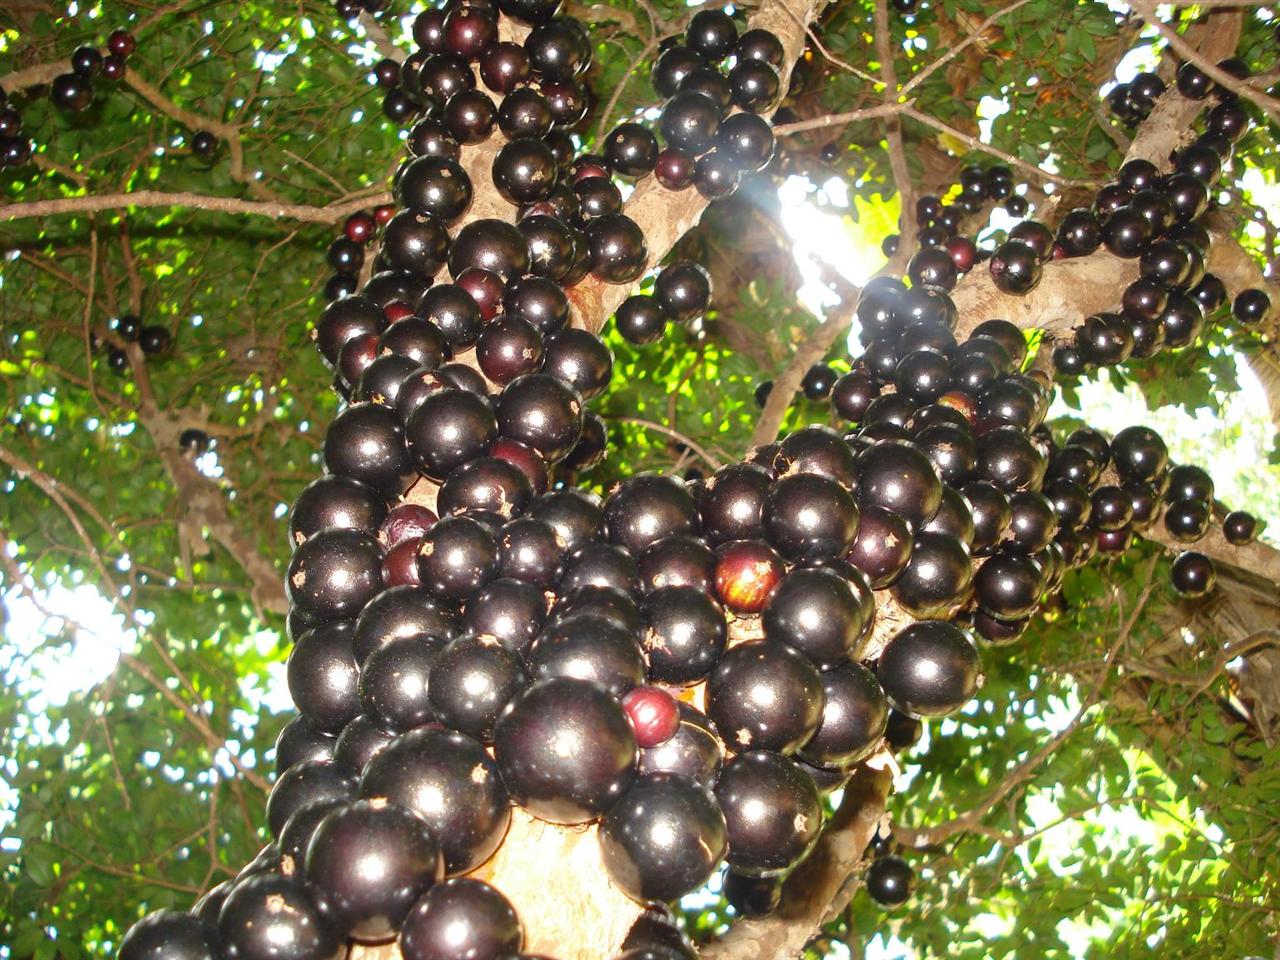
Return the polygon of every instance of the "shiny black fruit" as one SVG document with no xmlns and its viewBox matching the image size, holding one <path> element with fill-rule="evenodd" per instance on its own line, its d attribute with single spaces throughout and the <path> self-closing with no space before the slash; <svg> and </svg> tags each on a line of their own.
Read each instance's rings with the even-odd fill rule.
<svg viewBox="0 0 1280 960">
<path fill-rule="evenodd" d="M 708 879 L 725 854 L 727 844 L 725 818 L 709 790 L 689 780 L 672 774 L 657 774 L 638 780 L 606 815 L 598 831 L 603 859 L 611 880 L 635 900 L 672 901 L 700 887 Z"/>
<path fill-rule="evenodd" d="M 803 760 L 818 766 L 844 768 L 856 763 L 872 751 L 885 734 L 890 708 L 881 685 L 873 673 L 858 663 L 849 663 L 821 675 L 824 697 L 824 707 L 818 730 L 800 749 L 798 756 Z"/>
<path fill-rule="evenodd" d="M 443 851 L 446 872 L 450 875 L 470 872 L 490 857 L 501 843 L 510 821 L 509 799 L 496 766 L 480 742 L 463 734 L 426 727 L 403 735 L 377 754 L 368 764 L 360 783 L 360 795 L 367 800 L 383 800 L 407 808 L 425 821 Z"/>
<path fill-rule="evenodd" d="M 324 913 L 302 877 L 263 873 L 238 882 L 227 897 L 219 914 L 218 935 L 224 956 L 229 960 L 334 960 L 345 952 L 346 944 L 342 935 Z"/>
<path fill-rule="evenodd" d="M 821 720 L 823 697 L 820 674 L 808 660 L 788 647 L 766 641 L 751 641 L 733 647 L 722 656 L 707 683 L 707 713 L 725 742 L 737 750 L 762 749 L 791 754 L 813 735 Z"/>
<path fill-rule="evenodd" d="M 405 917 L 398 943 L 402 960 L 482 960 L 516 954 L 523 944 L 523 928 L 512 905 L 497 889 L 479 880 L 468 878 L 452 878 L 431 887 Z"/>
<path fill-rule="evenodd" d="M 610 693 L 593 683 L 565 678 L 554 678 L 535 682 L 520 693 L 496 723 L 494 749 L 504 781 L 513 799 L 539 818 L 561 823 L 583 823 L 597 818 L 627 790 L 634 776 L 637 749 L 632 731 L 620 704 Z"/>
<path fill-rule="evenodd" d="M 897 906 L 905 902 L 910 896 L 914 886 L 915 874 L 911 867 L 901 858 L 894 856 L 884 856 L 873 861 L 867 872 L 866 883 L 868 893 L 878 904 L 888 907 Z"/>
<path fill-rule="evenodd" d="M 431 884 L 442 877 L 443 863 L 439 846 L 424 820 L 402 807 L 381 801 L 359 801 L 330 812 L 315 829 L 307 850 L 304 875 L 323 904 L 327 918 L 344 934 L 359 940 L 377 942 L 394 937 L 409 909 Z"/>
<path fill-rule="evenodd" d="M 783 872 L 803 857 L 817 837 L 822 825 L 821 801 L 815 783 L 793 762 L 774 753 L 754 749 L 739 754 L 725 765 L 715 789 L 715 793 L 725 817 L 729 842 L 728 862 L 736 871 L 757 876 L 775 875 Z"/>
<path fill-rule="evenodd" d="M 981 681 L 980 662 L 977 650 L 961 630 L 948 622 L 933 620 L 914 623 L 896 634 L 883 649 L 878 666 L 878 676 L 888 698 L 900 710 L 918 716 L 931 717 L 948 715 L 961 708 L 975 693 Z"/>
<path fill-rule="evenodd" d="M 764 635 L 767 640 L 785 645 L 805 655 L 821 670 L 828 670 L 856 657 L 858 648 L 871 626 L 875 613 L 875 603 L 870 586 L 865 578 L 847 579 L 831 570 L 797 568 L 783 578 L 769 599 L 762 616 Z"/>
</svg>

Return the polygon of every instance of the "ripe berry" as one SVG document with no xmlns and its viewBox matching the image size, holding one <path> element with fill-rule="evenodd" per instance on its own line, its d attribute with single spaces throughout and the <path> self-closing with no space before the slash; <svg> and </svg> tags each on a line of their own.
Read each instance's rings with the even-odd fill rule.
<svg viewBox="0 0 1280 960">
<path fill-rule="evenodd" d="M 461 733 L 425 727 L 404 734 L 378 753 L 369 763 L 361 779 L 360 794 L 363 799 L 388 802 L 408 809 L 424 820 L 444 853 L 446 875 L 468 873 L 491 857 L 501 843 L 510 822 L 510 801 L 495 763 L 479 742 Z"/>
<path fill-rule="evenodd" d="M 515 911 L 508 900 L 495 888 L 479 880 L 468 878 L 453 878 L 432 886 L 405 917 L 398 943 L 403 960 L 457 960 L 515 955 L 523 945 L 523 929 Z"/>
<path fill-rule="evenodd" d="M 683 90 L 674 95 L 662 109 L 659 126 L 667 146 L 697 156 L 709 150 L 713 145 L 720 123 L 721 111 L 715 101 L 703 93 L 695 90 Z"/>
<path fill-rule="evenodd" d="M 308 886 L 301 877 L 262 873 L 238 882 L 227 897 L 219 914 L 218 936 L 224 955 L 231 960 L 329 960 L 340 955 L 345 945 L 342 935 L 321 909 Z"/>
<path fill-rule="evenodd" d="M 727 844 L 725 817 L 709 791 L 685 778 L 668 774 L 655 774 L 637 781 L 604 817 L 599 834 L 603 861 L 612 881 L 635 900 L 673 901 L 705 884 L 724 856 Z"/>
<path fill-rule="evenodd" d="M 1272 306 L 1270 298 L 1264 290 L 1255 288 L 1242 290 L 1236 297 L 1232 306 L 1232 314 L 1238 322 L 1247 325 L 1261 324 L 1271 316 Z"/>
<path fill-rule="evenodd" d="M 848 768 L 872 751 L 884 735 L 889 715 L 889 706 L 879 682 L 867 668 L 858 663 L 848 663 L 821 675 L 824 707 L 817 731 L 800 749 L 799 757 L 809 763 L 824 767 Z"/>
<path fill-rule="evenodd" d="M 568 678 L 591 682 L 619 697 L 643 683 L 645 678 L 645 666 L 643 654 L 634 636 L 621 626 L 589 613 L 574 613 L 552 621 L 527 649 L 525 656 L 531 676 L 536 680 L 552 678 Z"/>
<path fill-rule="evenodd" d="M 776 481 L 765 500 L 762 514 L 765 531 L 770 543 L 786 557 L 793 560 L 811 560 L 840 557 L 846 553 L 856 536 L 858 528 L 858 510 L 851 495 L 837 481 L 815 474 L 792 474 Z"/>
<path fill-rule="evenodd" d="M 1204 596 L 1214 588 L 1216 577 L 1216 571 L 1212 560 L 1203 554 L 1191 550 L 1182 553 L 1174 560 L 1171 571 L 1171 578 L 1173 586 L 1181 596 L 1192 599 Z"/>
<path fill-rule="evenodd" d="M 1231 544 L 1237 546 L 1243 546 L 1253 541 L 1258 533 L 1259 525 L 1255 517 L 1245 511 L 1232 511 L 1224 518 L 1223 525 L 1224 538 Z"/>
<path fill-rule="evenodd" d="M 830 395 L 837 376 L 833 368 L 828 364 L 820 362 L 811 366 L 802 379 L 801 384 L 802 389 L 808 399 L 818 401 L 827 399 Z"/>
<path fill-rule="evenodd" d="M 582 823 L 595 819 L 625 793 L 634 777 L 637 746 L 623 709 L 612 695 L 592 683 L 561 677 L 538 681 L 523 690 L 496 723 L 494 751 L 505 782 L 515 800 L 539 818 L 561 823 Z"/>
<path fill-rule="evenodd" d="M 654 297 L 645 295 L 633 295 L 623 302 L 616 312 L 614 319 L 619 334 L 630 343 L 642 345 L 656 342 L 661 339 L 671 318 Z"/>
<path fill-rule="evenodd" d="M 814 734 L 821 719 L 823 696 L 820 675 L 809 661 L 788 647 L 765 641 L 751 641 L 731 648 L 723 656 L 707 682 L 707 713 L 725 742 L 740 750 L 763 749 L 785 754 L 792 753 Z"/>
<path fill-rule="evenodd" d="M 725 817 L 729 845 L 728 862 L 735 870 L 752 875 L 767 876 L 782 873 L 806 854 L 817 837 L 822 825 L 821 801 L 814 783 L 794 762 L 776 754 L 760 750 L 740 753 L 726 764 L 715 787 L 715 793 Z"/>
<path fill-rule="evenodd" d="M 866 879 L 867 891 L 875 902 L 886 907 L 898 906 L 910 898 L 914 886 L 915 874 L 911 867 L 901 858 L 894 856 L 885 856 L 874 860 L 868 870 Z"/>
<path fill-rule="evenodd" d="M 643 607 L 645 630 L 642 642 L 648 656 L 648 675 L 650 680 L 666 684 L 689 685 L 705 679 L 721 657 L 726 641 L 726 628 L 723 611 L 704 591 L 690 586 L 672 586 L 656 589 L 646 597 Z"/>
<path fill-rule="evenodd" d="M 117 956 L 124 960 L 214 960 L 219 954 L 219 944 L 213 925 L 201 917 L 174 910 L 161 910 L 149 914 L 130 928 L 120 943 Z"/>
<path fill-rule="evenodd" d="M 93 97 L 93 86 L 89 79 L 73 72 L 59 75 L 50 83 L 49 96 L 55 107 L 61 110 L 71 112 L 82 112 L 91 105 Z"/>
<path fill-rule="evenodd" d="M 853 658 L 874 618 L 875 606 L 870 587 L 864 578 L 847 580 L 831 570 L 799 568 L 788 574 L 773 592 L 763 613 L 762 622 L 765 638 L 770 641 L 784 644 L 807 656 L 820 669 L 831 669 Z"/>
<path fill-rule="evenodd" d="M 356 785 L 352 770 L 330 760 L 309 760 L 293 765 L 278 777 L 269 795 L 266 810 L 268 825 L 273 835 L 279 836 L 286 822 L 299 810 L 308 804 L 319 800 L 334 798 L 345 801 L 353 798 Z"/>
<path fill-rule="evenodd" d="M 424 821 L 402 807 L 381 801 L 358 801 L 328 814 L 315 829 L 305 858 L 305 876 L 324 905 L 327 918 L 345 935 L 364 941 L 383 941 L 395 935 L 409 909 L 431 884 L 442 877 L 443 865 L 439 847 Z"/>
<path fill-rule="evenodd" d="M 1025 295 L 1037 286 L 1040 281 L 1042 272 L 1040 261 L 1033 249 L 1022 242 L 1009 241 L 996 250 L 990 261 L 989 266 L 992 278 L 998 288 L 1003 292 L 1019 296 Z"/>
<path fill-rule="evenodd" d="M 914 623 L 896 634 L 883 649 L 878 666 L 878 676 L 887 696 L 898 709 L 919 716 L 945 716 L 961 708 L 975 693 L 981 681 L 979 656 L 971 641 L 955 625 L 942 621 L 931 620 Z"/>
<path fill-rule="evenodd" d="M 422 538 L 419 548 L 419 574 L 423 585 L 443 600 L 457 602 L 468 598 L 496 576 L 498 561 L 497 545 L 484 525 L 471 518 L 458 516 L 442 519 Z"/>
</svg>

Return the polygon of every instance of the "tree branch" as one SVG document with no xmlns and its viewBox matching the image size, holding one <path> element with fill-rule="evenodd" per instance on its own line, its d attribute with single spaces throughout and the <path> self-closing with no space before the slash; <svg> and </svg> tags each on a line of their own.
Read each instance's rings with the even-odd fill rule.
<svg viewBox="0 0 1280 960">
<path fill-rule="evenodd" d="M 626 205 L 625 212 L 644 230 L 649 252 L 646 266 L 651 268 L 662 260 L 680 237 L 696 224 L 709 202 L 692 188 L 673 194 L 650 177 L 640 183 Z M 788 6 L 786 0 L 770 0 L 761 6 L 750 19 L 748 27 L 772 30 L 783 43 L 786 68 L 782 72 L 782 89 L 786 90 L 791 70 L 804 45 L 808 25 L 825 5 L 828 0 L 803 0 L 795 10 Z M 618 307 L 634 290 L 634 284 L 611 284 L 589 277 L 567 291 L 574 316 L 574 325 L 597 333 Z"/>
<path fill-rule="evenodd" d="M 125 345 L 140 397 L 137 412 L 172 480 L 180 508 L 198 532 L 207 530 L 210 537 L 227 551 L 250 579 L 252 601 L 257 607 L 279 614 L 288 613 L 288 605 L 283 594 L 283 581 L 280 573 L 267 557 L 263 555 L 254 539 L 243 532 L 231 518 L 225 496 L 215 483 L 197 470 L 192 462 L 179 451 L 178 438 L 185 424 L 159 405 L 151 385 L 144 356 L 135 342 Z"/>
<path fill-rule="evenodd" d="M 390 202 L 392 196 L 387 192 L 318 206 L 265 201 L 252 201 L 184 192 L 142 190 L 117 194 L 91 195 L 0 205 L 0 221 L 10 222 L 26 218 L 132 208 L 137 209 L 164 207 L 186 208 L 241 215 L 263 216 L 273 219 L 289 219 L 312 223 L 332 224 L 367 206 Z"/>
<path fill-rule="evenodd" d="M 1222 57 L 1210 57 L 1189 43 L 1171 27 L 1157 17 L 1155 4 L 1147 0 L 1135 0 L 1131 7 L 1149 26 L 1153 27 L 1175 52 L 1183 59 L 1192 63 L 1213 80 L 1226 89 L 1253 102 L 1272 120 L 1280 119 L 1280 102 L 1247 82 L 1234 77 L 1217 66 L 1216 61 Z"/>
<path fill-rule="evenodd" d="M 1125 160 L 1145 159 L 1162 168 L 1166 166 L 1174 150 L 1189 142 L 1195 135 L 1194 120 L 1204 106 L 1201 101 L 1189 100 L 1172 88 L 1161 96 L 1126 153 Z M 1193 24 L 1186 35 L 1195 38 L 1199 57 L 1215 62 L 1232 54 L 1238 42 L 1243 18 L 1239 9 L 1228 9 L 1212 14 L 1202 23 Z"/>
</svg>

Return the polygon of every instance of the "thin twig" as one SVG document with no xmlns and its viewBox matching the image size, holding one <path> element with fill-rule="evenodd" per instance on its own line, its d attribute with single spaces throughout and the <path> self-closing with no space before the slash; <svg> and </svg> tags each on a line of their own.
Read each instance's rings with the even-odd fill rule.
<svg viewBox="0 0 1280 960">
<path fill-rule="evenodd" d="M 615 422 L 635 425 L 647 430 L 661 434 L 684 445 L 714 470 L 722 465 L 720 461 L 691 438 L 677 430 L 656 422 L 640 418 L 625 416 L 610 416 L 605 419 Z"/>
</svg>

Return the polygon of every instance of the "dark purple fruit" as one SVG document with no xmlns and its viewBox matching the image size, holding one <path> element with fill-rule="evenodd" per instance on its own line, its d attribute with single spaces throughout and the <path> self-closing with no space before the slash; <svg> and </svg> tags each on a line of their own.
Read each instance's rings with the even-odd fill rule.
<svg viewBox="0 0 1280 960">
<path fill-rule="evenodd" d="M 914 539 L 910 561 L 892 587 L 894 598 L 913 615 L 920 617 L 939 615 L 967 596 L 972 580 L 971 552 L 961 541 L 949 535 L 921 531 Z"/>
<path fill-rule="evenodd" d="M 405 430 L 408 451 L 421 471 L 434 479 L 443 479 L 457 467 L 486 453 L 496 439 L 498 427 L 494 413 L 484 399 L 466 390 L 446 389 L 429 395 L 409 417 Z"/>
<path fill-rule="evenodd" d="M 381 551 L 374 535 L 360 531 L 334 527 L 319 532 L 297 548 L 289 564 L 286 586 L 290 602 L 323 619 L 336 619 L 355 616 L 381 588 Z"/>
<path fill-rule="evenodd" d="M 430 214 L 448 223 L 460 217 L 470 205 L 473 191 L 470 179 L 464 169 L 453 158 L 440 156 L 420 156 L 405 165 L 396 184 L 396 196 L 401 205 L 417 212 Z"/>
<path fill-rule="evenodd" d="M 792 754 L 815 732 L 821 719 L 823 696 L 820 676 L 809 660 L 787 647 L 765 641 L 751 641 L 731 648 L 721 658 L 707 683 L 707 713 L 725 742 L 737 750 L 760 749 Z"/>
<path fill-rule="evenodd" d="M 334 738 L 312 727 L 300 714 L 291 719 L 281 730 L 275 742 L 276 770 L 278 775 L 296 764 L 310 760 L 328 760 L 333 758 L 336 746 Z"/>
<path fill-rule="evenodd" d="M 511 818 L 508 796 L 493 760 L 478 741 L 456 732 L 425 728 L 405 733 L 371 760 L 361 779 L 360 794 L 365 800 L 383 800 L 406 808 L 423 819 L 441 846 L 447 875 L 470 872 L 488 859 L 501 843 Z"/>
<path fill-rule="evenodd" d="M 586 230 L 592 273 L 605 282 L 619 284 L 634 281 L 643 273 L 647 265 L 649 252 L 642 229 L 631 219 L 622 213 L 610 213 L 592 219 L 588 224 Z"/>
<path fill-rule="evenodd" d="M 828 670 L 856 657 L 858 649 L 875 617 L 875 602 L 866 578 L 846 579 L 833 571 L 819 568 L 798 568 L 784 577 L 770 597 L 762 616 L 764 635 L 767 640 L 785 645 L 805 655 L 821 670 Z"/>
<path fill-rule="evenodd" d="M 997 288 L 1006 293 L 1019 296 L 1025 295 L 1035 288 L 1040 281 L 1042 273 L 1041 261 L 1032 248 L 1026 244 L 1018 241 L 1010 241 L 1000 246 L 992 256 L 989 265 L 992 278 Z"/>
<path fill-rule="evenodd" d="M 304 875 L 323 905 L 326 917 L 344 936 L 377 943 L 394 937 L 412 904 L 444 873 L 440 847 L 423 820 L 406 809 L 383 801 L 358 801 L 329 813 L 316 827 L 307 850 Z"/>
<path fill-rule="evenodd" d="M 912 547 L 912 535 L 904 519 L 892 510 L 877 506 L 866 506 L 861 510 L 858 533 L 845 558 L 867 576 L 872 587 L 879 589 L 892 583 L 906 567 L 910 559 Z"/>
<path fill-rule="evenodd" d="M 659 127 L 667 146 L 697 156 L 709 150 L 714 144 L 721 117 L 721 111 L 714 99 L 699 91 L 690 89 L 678 92 L 663 106 Z"/>
<path fill-rule="evenodd" d="M 523 944 L 523 928 L 512 905 L 497 889 L 479 880 L 468 878 L 452 878 L 432 886 L 405 917 L 398 944 L 402 960 L 483 960 L 511 955 L 518 952 Z"/>
<path fill-rule="evenodd" d="M 599 338 L 585 329 L 565 328 L 548 335 L 544 342 L 544 355 L 543 372 L 554 377 L 576 390 L 584 400 L 589 400 L 601 393 L 609 384 L 612 374 L 612 354 Z"/>
<path fill-rule="evenodd" d="M 647 548 L 639 560 L 640 584 L 645 591 L 670 586 L 692 586 L 708 592 L 714 583 L 715 554 L 701 538 L 688 535 L 679 535 L 658 540 Z"/>
<path fill-rule="evenodd" d="M 1203 538 L 1208 531 L 1212 519 L 1209 506 L 1205 501 L 1193 500 L 1174 500 L 1166 509 L 1164 516 L 1164 525 L 1169 534 L 1176 540 L 1183 543 L 1191 543 Z"/>
<path fill-rule="evenodd" d="M 603 861 L 612 881 L 634 900 L 671 901 L 693 891 L 707 881 L 725 855 L 727 842 L 725 819 L 712 795 L 703 787 L 673 774 L 656 774 L 637 781 L 610 810 L 602 822 L 599 833 Z"/>
<path fill-rule="evenodd" d="M 214 926 L 197 916 L 175 910 L 161 910 L 149 914 L 130 928 L 120 943 L 117 955 L 122 960 L 215 960 L 221 954 Z"/>
<path fill-rule="evenodd" d="M 350 405 L 334 419 L 326 433 L 324 447 L 324 463 L 327 470 L 334 475 L 360 481 L 390 496 L 399 495 L 414 472 L 406 444 L 406 435 L 394 410 L 381 404 L 362 402 Z"/>
<path fill-rule="evenodd" d="M 335 960 L 345 952 L 346 944 L 341 932 L 336 928 L 301 877 L 262 873 L 238 882 L 227 897 L 219 914 L 218 934 L 223 956 L 230 960 Z"/>
<path fill-rule="evenodd" d="M 929 717 L 945 716 L 959 709 L 972 698 L 981 682 L 980 661 L 976 648 L 960 629 L 946 621 L 926 620 L 912 624 L 895 635 L 884 648 L 878 664 L 878 677 L 890 701 L 900 710 L 916 716 Z"/>
<path fill-rule="evenodd" d="M 714 791 L 725 817 L 729 844 L 728 863 L 738 872 L 758 876 L 781 874 L 806 854 L 819 834 L 822 824 L 821 802 L 815 784 L 796 764 L 784 757 L 760 749 L 739 754 L 725 765 Z"/>
<path fill-rule="evenodd" d="M 723 886 L 723 893 L 728 902 L 738 914 L 746 918 L 754 919 L 768 916 L 776 911 L 781 901 L 783 877 L 779 876 L 754 876 L 740 873 L 731 869 L 726 874 Z"/>
<path fill-rule="evenodd" d="M 445 602 L 459 602 L 472 596 L 498 574 L 498 550 L 494 537 L 482 523 L 467 517 L 451 517 L 439 521 L 420 541 L 418 556 L 419 574 L 422 585 Z"/>
<path fill-rule="evenodd" d="M 511 463 L 496 457 L 486 456 L 469 461 L 451 472 L 438 490 L 437 508 L 442 516 L 472 515 L 477 514 L 496 515 L 508 520 L 522 514 L 532 500 L 532 486 L 524 473 Z"/>
<path fill-rule="evenodd" d="M 656 682 L 681 685 L 696 683 L 706 678 L 723 652 L 726 640 L 726 629 L 723 611 L 704 591 L 688 586 L 656 588 L 645 600 L 643 609 L 646 625 L 642 643 L 648 654 L 649 678 Z"/>
<path fill-rule="evenodd" d="M 706 481 L 699 503 L 703 532 L 710 544 L 732 540 L 759 537 L 763 531 L 761 518 L 764 501 L 772 481 L 768 472 L 761 467 L 744 463 L 721 468 Z"/>
<path fill-rule="evenodd" d="M 461 626 L 462 632 L 496 638 L 512 652 L 521 653 L 541 630 L 546 614 L 546 600 L 541 589 L 533 584 L 507 578 L 500 578 L 492 581 L 468 600 Z"/>
<path fill-rule="evenodd" d="M 370 653 L 361 666 L 359 681 L 359 701 L 365 713 L 382 727 L 398 732 L 407 731 L 435 719 L 428 697 L 432 664 L 444 645 L 444 641 L 426 636 L 404 636 L 392 639 Z"/>
<path fill-rule="evenodd" d="M 982 610 L 994 617 L 1006 620 L 1014 620 L 1028 616 L 1035 610 L 1041 591 L 1041 571 L 1034 561 L 1025 555 L 1008 550 L 999 550 L 984 562 L 974 578 L 975 595 Z"/>
<path fill-rule="evenodd" d="M 1216 573 L 1213 561 L 1203 554 L 1193 551 L 1184 551 L 1173 561 L 1171 572 L 1171 581 L 1176 591 L 1184 598 L 1193 599 L 1204 596 L 1214 588 L 1216 580 Z"/>
<path fill-rule="evenodd" d="M 775 482 L 765 500 L 762 513 L 764 529 L 771 544 L 784 556 L 792 560 L 812 560 L 844 556 L 857 534 L 859 522 L 858 510 L 851 495 L 836 481 L 816 474 L 802 473 L 784 477 Z"/>
<path fill-rule="evenodd" d="M 848 663 L 838 668 L 825 672 L 821 676 L 824 698 L 822 717 L 817 732 L 800 748 L 799 757 L 809 763 L 823 767 L 846 768 L 859 761 L 873 750 L 884 735 L 889 715 L 889 705 L 882 688 L 874 674 L 859 663 Z"/>
<path fill-rule="evenodd" d="M 292 698 L 299 711 L 312 728 L 335 737 L 361 710 L 356 691 L 358 670 L 353 651 L 354 623 L 348 620 L 323 623 L 303 635 L 291 650 L 287 667 L 287 683 Z"/>
<path fill-rule="evenodd" d="M 333 757 L 337 762 L 357 771 L 363 771 L 369 761 L 396 738 L 396 734 L 383 729 L 362 714 L 351 721 L 338 738 Z"/>
<path fill-rule="evenodd" d="M 538 818 L 560 823 L 582 823 L 596 819 L 625 793 L 633 779 L 638 747 L 621 705 L 610 693 L 592 683 L 563 677 L 538 681 L 521 691 L 498 721 L 495 731 L 494 753 L 511 797 Z"/>
<path fill-rule="evenodd" d="M 649 474 L 640 474 L 627 479 L 611 494 L 605 506 L 604 516 L 605 532 L 609 541 L 619 545 L 638 555 L 651 544 L 666 537 L 697 532 L 698 521 L 695 503 L 683 486 L 673 478 Z"/>
<path fill-rule="evenodd" d="M 914 529 L 927 524 L 941 505 L 942 484 L 936 470 L 925 454 L 909 444 L 890 441 L 876 443 L 864 450 L 858 457 L 859 478 L 857 500 L 860 507 L 879 506 L 898 514 Z"/>
<path fill-rule="evenodd" d="M 1252 514 L 1242 511 L 1232 511 L 1225 516 L 1223 523 L 1223 533 L 1226 540 L 1234 546 L 1243 546 L 1253 541 L 1259 530 L 1259 525 L 1256 519 Z"/>
<path fill-rule="evenodd" d="M 866 883 L 868 893 L 875 902 L 886 907 L 893 907 L 902 904 L 910 897 L 914 887 L 915 873 L 909 865 L 899 857 L 890 855 L 878 858 L 873 861 L 867 872 Z"/>
<path fill-rule="evenodd" d="M 459 230 L 449 248 L 448 255 L 449 273 L 456 278 L 465 270 L 474 267 L 489 271 L 510 280 L 527 273 L 529 265 L 529 256 L 524 237 L 516 227 L 503 221 L 492 219 L 478 219 L 468 223 Z"/>
<path fill-rule="evenodd" d="M 552 463 L 561 459 L 573 448 L 581 433 L 583 420 L 582 400 L 576 391 L 550 375 L 538 373 L 521 376 L 507 384 L 497 402 L 495 409 L 499 430 L 503 437 L 525 444 Z"/>
<path fill-rule="evenodd" d="M 319 531 L 332 526 L 371 532 L 377 529 L 387 514 L 386 498 L 371 487 L 358 481 L 341 477 L 327 476 L 314 481 L 304 488 L 291 509 L 289 523 L 289 539 L 292 544 L 299 545 Z"/>
<path fill-rule="evenodd" d="M 454 615 L 439 603 L 424 586 L 397 586 L 381 592 L 361 612 L 356 621 L 353 647 L 357 663 L 363 664 L 371 652 L 398 636 L 424 636 L 440 639 L 449 639 L 458 631 Z"/>
<path fill-rule="evenodd" d="M 299 762 L 280 775 L 273 786 L 266 805 L 267 823 L 273 835 L 279 836 L 286 822 L 300 809 L 310 803 L 324 799 L 350 800 L 354 795 L 356 786 L 353 771 L 328 759 Z"/>
<path fill-rule="evenodd" d="M 533 679 L 564 678 L 593 682 L 618 697 L 644 683 L 646 670 L 644 657 L 636 638 L 623 628 L 601 617 L 582 613 L 564 617 L 549 624 L 527 649 L 524 656 Z"/>
<path fill-rule="evenodd" d="M 1145 427 L 1136 426 L 1126 428 L 1117 433 L 1111 443 L 1111 455 L 1117 472 L 1123 480 L 1138 483 L 1148 482 L 1163 473 L 1168 463 L 1168 450 L 1163 440 L 1155 431 Z"/>
</svg>

